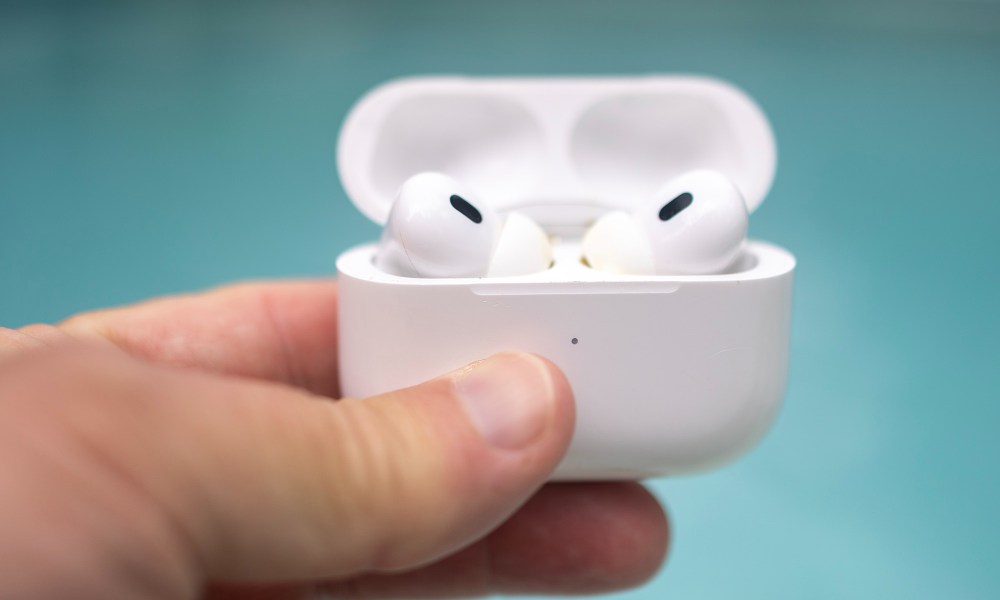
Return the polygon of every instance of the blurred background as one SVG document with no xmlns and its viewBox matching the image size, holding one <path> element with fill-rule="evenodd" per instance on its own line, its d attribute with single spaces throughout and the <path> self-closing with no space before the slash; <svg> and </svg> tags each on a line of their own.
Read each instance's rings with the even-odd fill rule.
<svg viewBox="0 0 1000 600">
<path fill-rule="evenodd" d="M 716 472 L 650 483 L 673 516 L 675 537 L 669 562 L 653 582 L 615 598 L 1000 598 L 1000 393 L 1000 191 L 1000 3 L 983 1 L 697 2 L 610 1 L 410 2 L 241 2 L 0 2 L 0 326 L 59 320 L 74 312 L 242 279 L 334 274 L 334 258 L 350 246 L 375 239 L 379 231 L 350 204 L 338 182 L 334 152 L 340 122 L 358 96 L 386 79 L 413 74 L 584 74 L 703 73 L 730 80 L 755 98 L 771 118 L 779 146 L 779 168 L 770 196 L 751 221 L 751 235 L 783 245 L 798 256 L 791 373 L 786 405 L 774 429 L 749 456 Z"/>
</svg>

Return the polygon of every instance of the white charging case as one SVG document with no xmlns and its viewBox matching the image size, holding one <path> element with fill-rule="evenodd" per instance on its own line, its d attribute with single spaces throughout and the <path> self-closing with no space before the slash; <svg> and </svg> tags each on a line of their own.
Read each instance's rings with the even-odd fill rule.
<svg viewBox="0 0 1000 600">
<path fill-rule="evenodd" d="M 385 223 L 396 190 L 406 178 L 422 171 L 440 171 L 462 181 L 501 210 L 512 207 L 536 219 L 555 237 L 554 264 L 548 271 L 525 276 L 496 278 L 424 279 L 390 275 L 374 267 L 375 243 L 351 249 L 338 258 L 340 381 L 345 396 L 364 397 L 415 384 L 500 351 L 528 351 L 547 357 L 564 371 L 575 393 L 577 417 L 574 439 L 554 478 L 566 480 L 622 479 L 690 472 L 717 465 L 746 451 L 769 428 L 780 405 L 786 382 L 794 256 L 779 247 L 751 240 L 728 273 L 702 276 L 629 276 L 598 272 L 582 263 L 579 243 L 585 228 L 606 210 L 636 206 L 672 177 L 697 168 L 717 169 L 737 182 L 752 212 L 765 198 L 776 168 L 775 142 L 767 118 L 747 95 L 725 82 L 691 75 L 617 78 L 498 78 L 420 77 L 391 82 L 371 91 L 354 106 L 341 129 L 338 147 L 338 174 L 351 201 L 375 223 Z"/>
</svg>

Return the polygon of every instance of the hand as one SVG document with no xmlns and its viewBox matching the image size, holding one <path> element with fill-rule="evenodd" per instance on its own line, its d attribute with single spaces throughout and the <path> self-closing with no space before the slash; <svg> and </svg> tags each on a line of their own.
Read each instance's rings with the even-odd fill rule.
<svg viewBox="0 0 1000 600">
<path fill-rule="evenodd" d="M 634 483 L 543 484 L 564 453 L 574 425 L 570 387 L 555 366 L 532 355 L 498 355 L 415 387 L 360 401 L 337 398 L 336 286 L 328 281 L 246 285 L 77 316 L 56 327 L 39 325 L 0 334 L 0 598 L 303 598 L 324 593 L 332 597 L 437 597 L 508 593 L 592 593 L 637 585 L 655 573 L 665 556 L 669 528 L 663 511 L 647 490 Z"/>
</svg>

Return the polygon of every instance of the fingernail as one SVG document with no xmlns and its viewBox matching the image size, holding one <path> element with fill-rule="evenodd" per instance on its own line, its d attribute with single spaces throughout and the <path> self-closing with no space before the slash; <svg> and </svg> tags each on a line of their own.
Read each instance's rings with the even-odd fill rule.
<svg viewBox="0 0 1000 600">
<path fill-rule="evenodd" d="M 474 426 L 487 441 L 500 449 L 517 450 L 525 447 L 537 437 L 545 427 L 554 401 L 554 391 L 548 370 L 541 360 L 529 354 L 502 354 L 470 365 L 453 375 L 456 389 Z"/>
</svg>

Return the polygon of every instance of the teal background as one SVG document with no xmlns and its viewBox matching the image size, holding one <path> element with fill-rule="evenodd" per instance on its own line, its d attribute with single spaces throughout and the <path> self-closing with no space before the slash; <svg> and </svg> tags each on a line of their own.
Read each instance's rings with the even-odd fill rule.
<svg viewBox="0 0 1000 600">
<path fill-rule="evenodd" d="M 408 2 L 0 3 L 0 325 L 57 320 L 77 311 L 248 278 L 332 274 L 338 253 L 379 233 L 346 199 L 335 172 L 334 147 L 340 122 L 354 100 L 383 80 L 418 73 L 533 74 L 706 73 L 730 80 L 747 90 L 769 113 L 779 144 L 779 168 L 773 191 L 752 220 L 752 235 L 786 246 L 798 256 L 791 377 L 785 409 L 766 440 L 744 460 L 712 473 L 652 483 L 673 516 L 675 537 L 669 563 L 652 582 L 619 598 L 1000 598 L 1000 450 L 998 272 L 1000 253 L 1000 4 L 955 0 L 899 2 Z"/>
</svg>

